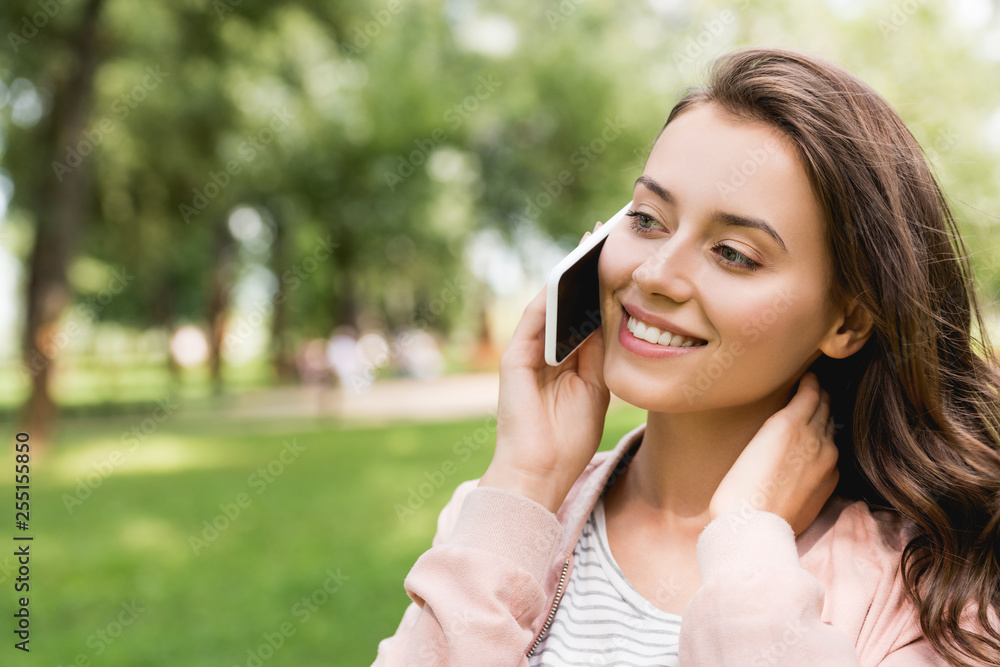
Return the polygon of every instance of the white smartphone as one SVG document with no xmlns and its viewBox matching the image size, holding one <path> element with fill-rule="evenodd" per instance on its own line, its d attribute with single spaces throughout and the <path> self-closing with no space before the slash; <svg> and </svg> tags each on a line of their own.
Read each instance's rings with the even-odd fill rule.
<svg viewBox="0 0 1000 667">
<path fill-rule="evenodd" d="M 600 299 L 598 275 L 598 261 L 601 250 L 608 235 L 616 225 L 620 223 L 632 205 L 631 201 L 616 214 L 569 254 L 551 271 L 547 285 L 545 337 L 545 361 L 552 366 L 558 366 L 601 325 Z"/>
</svg>

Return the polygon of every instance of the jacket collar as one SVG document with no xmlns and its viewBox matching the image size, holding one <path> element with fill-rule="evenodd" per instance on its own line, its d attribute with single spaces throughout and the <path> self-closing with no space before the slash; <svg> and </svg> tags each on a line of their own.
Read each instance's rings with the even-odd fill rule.
<svg viewBox="0 0 1000 667">
<path fill-rule="evenodd" d="M 641 444 L 646 425 L 642 423 L 624 435 L 613 450 L 601 452 L 596 455 L 572 488 L 557 514 L 558 519 L 563 527 L 563 537 L 558 553 L 563 553 L 563 560 L 570 558 L 590 514 L 599 498 L 610 484 L 624 469 Z"/>
<path fill-rule="evenodd" d="M 562 577 L 566 583 L 572 569 L 574 550 L 584 527 L 598 499 L 607 487 L 613 475 L 621 471 L 634 454 L 641 443 L 646 424 L 642 423 L 623 437 L 613 450 L 597 453 L 572 488 L 556 515 L 563 529 L 562 538 L 554 554 L 549 571 L 542 582 L 546 600 L 546 610 L 553 614 L 556 594 Z M 537 636 L 545 622 L 547 616 L 543 612 L 531 624 L 531 631 Z"/>
</svg>

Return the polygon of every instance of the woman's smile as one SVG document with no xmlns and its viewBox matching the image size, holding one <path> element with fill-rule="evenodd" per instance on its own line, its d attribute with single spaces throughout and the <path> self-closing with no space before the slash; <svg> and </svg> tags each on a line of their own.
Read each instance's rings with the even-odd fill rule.
<svg viewBox="0 0 1000 667">
<path fill-rule="evenodd" d="M 654 358 L 668 358 L 685 355 L 702 349 L 707 346 L 707 341 L 698 338 L 677 333 L 678 327 L 657 326 L 651 323 L 637 318 L 623 308 L 618 339 L 624 348 L 640 356 Z"/>
</svg>

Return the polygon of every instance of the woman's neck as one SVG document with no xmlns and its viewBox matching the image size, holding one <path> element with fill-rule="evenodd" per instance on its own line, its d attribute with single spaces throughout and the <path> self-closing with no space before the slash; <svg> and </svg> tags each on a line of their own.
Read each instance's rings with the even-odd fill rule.
<svg viewBox="0 0 1000 667">
<path fill-rule="evenodd" d="M 680 536 L 686 535 L 695 539 L 709 522 L 709 504 L 716 489 L 742 452 L 768 418 L 788 403 L 790 393 L 779 392 L 759 402 L 739 407 L 687 413 L 665 413 L 649 412 L 641 446 L 623 476 L 609 490 L 606 502 L 618 511 L 625 511 L 638 521 L 657 523 L 665 530 Z"/>
</svg>

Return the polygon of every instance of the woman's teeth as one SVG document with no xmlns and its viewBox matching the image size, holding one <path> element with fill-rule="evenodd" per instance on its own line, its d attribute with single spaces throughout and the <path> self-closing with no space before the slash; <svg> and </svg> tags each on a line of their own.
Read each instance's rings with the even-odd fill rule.
<svg viewBox="0 0 1000 667">
<path fill-rule="evenodd" d="M 655 327 L 649 326 L 629 315 L 627 328 L 635 337 L 651 343 L 672 347 L 688 347 L 701 345 L 707 342 L 700 339 L 683 336 L 666 331 L 662 331 Z"/>
</svg>

